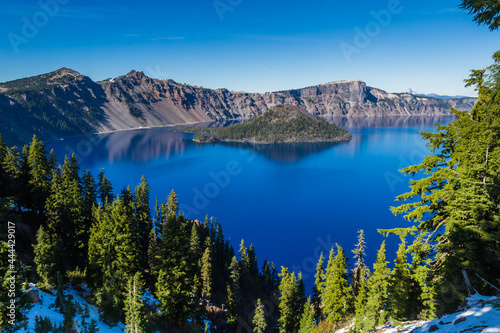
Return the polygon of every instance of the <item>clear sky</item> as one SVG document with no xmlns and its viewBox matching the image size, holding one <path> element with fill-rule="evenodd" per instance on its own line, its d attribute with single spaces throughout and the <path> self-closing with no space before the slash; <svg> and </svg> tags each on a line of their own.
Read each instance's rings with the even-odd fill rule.
<svg viewBox="0 0 500 333">
<path fill-rule="evenodd" d="M 359 0 L 355 1 L 321 0 L 298 1 L 294 0 L 134 0 L 5 0 L 0 3 L 0 82 L 49 72 L 62 67 L 68 67 L 97 80 L 124 75 L 133 69 L 143 71 L 148 76 L 212 88 L 226 88 L 239 91 L 262 92 L 297 88 L 340 80 L 361 79 L 371 86 L 394 92 L 400 92 L 410 88 L 419 93 L 457 94 L 474 95 L 474 90 L 463 88 L 463 80 L 468 77 L 470 69 L 479 69 L 491 64 L 491 56 L 500 46 L 500 31 L 492 32 L 475 24 L 467 13 L 457 8 L 461 0 Z"/>
</svg>

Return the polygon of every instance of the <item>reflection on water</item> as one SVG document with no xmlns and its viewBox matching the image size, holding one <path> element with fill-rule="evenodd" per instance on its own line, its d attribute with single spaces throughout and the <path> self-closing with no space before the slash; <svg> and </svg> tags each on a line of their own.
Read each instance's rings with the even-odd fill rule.
<svg viewBox="0 0 500 333">
<path fill-rule="evenodd" d="M 108 160 L 111 162 L 115 160 L 131 160 L 137 162 L 142 162 L 161 157 L 167 158 L 172 155 L 177 154 L 181 154 L 184 152 L 186 143 L 186 134 L 182 133 L 173 132 L 163 129 L 149 129 L 151 130 L 129 131 L 125 131 L 113 133 L 105 137 L 103 142 L 108 152 Z"/>
<path fill-rule="evenodd" d="M 106 160 L 110 162 L 126 160 L 137 162 L 146 162 L 154 159 L 163 158 L 183 154 L 186 150 L 195 149 L 201 145 L 191 142 L 192 135 L 174 131 L 170 128 L 153 128 L 125 131 L 67 139 L 54 146 L 57 155 L 62 156 L 76 152 L 78 160 L 86 159 L 90 162 L 96 162 Z M 353 135 L 351 142 L 333 143 L 329 142 L 315 143 L 286 143 L 264 144 L 238 143 L 219 143 L 218 145 L 235 148 L 250 149 L 267 158 L 278 162 L 293 163 L 309 155 L 318 153 L 337 146 L 342 146 L 345 152 L 354 156 L 359 150 L 366 138 L 366 133 L 362 133 L 359 129 L 368 128 L 375 130 L 379 128 L 427 128 L 435 123 L 445 123 L 453 119 L 449 116 L 439 116 L 435 117 L 380 117 L 350 118 L 336 117 L 326 119 L 352 131 Z M 241 121 L 216 122 L 199 124 L 196 126 L 211 127 L 227 126 Z M 370 133 L 372 141 L 377 137 L 377 133 Z"/>
<path fill-rule="evenodd" d="M 411 127 L 427 127 L 436 123 L 446 123 L 452 120 L 453 116 L 410 116 L 406 117 L 348 117 L 326 117 L 324 118 L 340 126 L 348 129 L 351 128 L 382 127 L 400 127 L 404 128 Z"/>
<path fill-rule="evenodd" d="M 338 145 L 347 144 L 347 142 L 327 142 L 305 143 L 284 143 L 264 144 L 242 143 L 232 143 L 219 143 L 225 146 L 246 149 L 250 149 L 270 159 L 280 162 L 295 162 L 311 154 L 318 153 Z"/>
</svg>

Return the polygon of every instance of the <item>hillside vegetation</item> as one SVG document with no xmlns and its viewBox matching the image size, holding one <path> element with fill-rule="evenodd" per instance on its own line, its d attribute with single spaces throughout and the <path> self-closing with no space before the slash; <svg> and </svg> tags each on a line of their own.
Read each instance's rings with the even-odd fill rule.
<svg viewBox="0 0 500 333">
<path fill-rule="evenodd" d="M 233 125 L 227 127 L 206 129 L 206 133 L 200 133 L 194 136 L 194 140 L 200 142 L 234 141 L 243 142 L 268 143 L 285 142 L 326 142 L 347 141 L 351 139 L 351 134 L 346 130 L 317 116 L 312 115 L 300 107 L 285 105 L 281 105 L 273 108 L 261 115 L 251 119 L 245 123 Z"/>
</svg>

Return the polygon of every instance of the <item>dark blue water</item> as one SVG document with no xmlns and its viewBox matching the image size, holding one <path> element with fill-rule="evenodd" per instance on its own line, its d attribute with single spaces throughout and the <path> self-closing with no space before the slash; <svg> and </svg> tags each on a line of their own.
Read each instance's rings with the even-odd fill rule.
<svg viewBox="0 0 500 333">
<path fill-rule="evenodd" d="M 177 192 L 181 209 L 188 217 L 203 220 L 207 214 L 219 219 L 226 235 L 237 249 L 241 239 L 254 244 L 260 262 L 266 259 L 275 263 L 278 268 L 283 265 L 302 272 L 308 286 L 312 285 L 316 262 L 322 251 L 327 256 L 331 247 L 339 242 L 349 257 L 356 241 L 357 229 L 364 229 L 369 253 L 368 262 L 373 262 L 383 237 L 377 232 L 378 228 L 404 227 L 410 225 L 400 217 L 393 216 L 389 209 L 396 195 L 408 191 L 408 180 L 397 171 L 402 167 L 420 162 L 428 151 L 418 134 L 422 130 L 432 131 L 434 122 L 445 123 L 450 118 L 372 118 L 352 120 L 334 119 L 353 133 L 352 142 L 339 144 L 301 144 L 241 145 L 233 144 L 201 145 L 190 141 L 192 135 L 173 132 L 168 129 L 146 129 L 67 139 L 50 144 L 60 158 L 66 154 L 75 152 L 83 169 L 90 169 L 95 176 L 102 167 L 112 182 L 116 194 L 125 186 L 135 187 L 144 174 L 152 188 L 152 207 L 156 197 L 161 203 L 173 188 Z M 394 256 L 398 238 L 388 238 L 388 256 L 391 261 Z"/>
</svg>

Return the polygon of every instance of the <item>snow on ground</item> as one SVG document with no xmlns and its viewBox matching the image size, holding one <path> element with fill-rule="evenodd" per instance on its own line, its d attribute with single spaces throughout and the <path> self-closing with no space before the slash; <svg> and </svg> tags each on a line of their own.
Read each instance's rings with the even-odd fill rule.
<svg viewBox="0 0 500 333">
<path fill-rule="evenodd" d="M 51 322 L 58 325 L 63 323 L 64 318 L 63 314 L 59 313 L 54 306 L 56 298 L 56 296 L 38 289 L 40 301 L 31 308 L 28 314 L 29 321 L 27 328 L 17 332 L 23 333 L 34 332 L 36 315 L 49 318 Z M 119 323 L 117 326 L 111 327 L 99 320 L 99 316 L 97 308 L 93 305 L 88 304 L 82 296 L 83 295 L 71 287 L 65 287 L 65 295 L 72 295 L 73 301 L 79 304 L 83 308 L 88 307 L 90 317 L 86 321 L 87 323 L 94 319 L 96 320 L 100 333 L 113 333 L 124 332 L 125 328 L 125 324 Z M 82 329 L 81 325 L 82 319 L 82 314 L 77 314 L 74 319 L 78 324 L 78 329 Z M 37 290 L 36 286 L 30 283 L 30 290 Z"/>
<path fill-rule="evenodd" d="M 500 333 L 500 297 L 487 297 L 476 294 L 467 299 L 467 307 L 462 311 L 441 317 L 434 320 L 423 325 L 414 331 L 416 333 L 429 333 L 434 332 L 438 333 L 455 332 L 467 332 Z"/>
<path fill-rule="evenodd" d="M 381 333 L 453 333 L 500 333 L 500 297 L 487 297 L 477 294 L 467 298 L 466 306 L 464 310 L 429 321 L 421 321 L 405 322 L 398 326 L 385 326 L 376 328 L 376 332 Z M 353 324 L 336 331 L 336 333 L 347 333 Z"/>
</svg>

